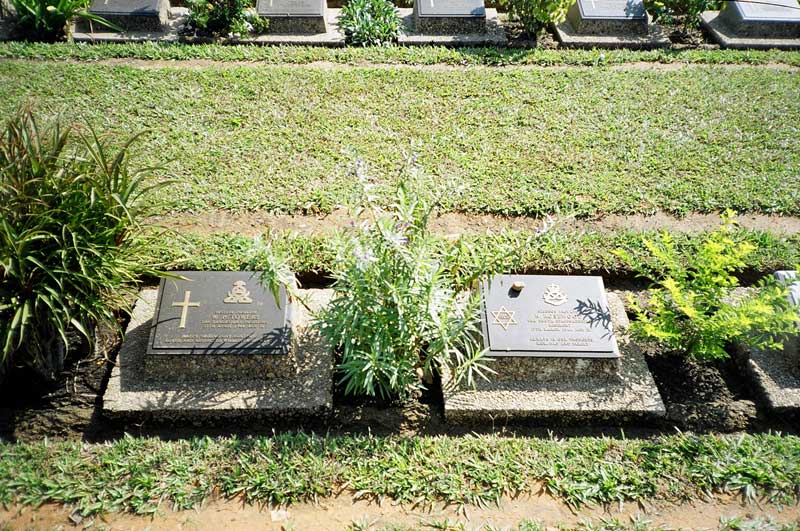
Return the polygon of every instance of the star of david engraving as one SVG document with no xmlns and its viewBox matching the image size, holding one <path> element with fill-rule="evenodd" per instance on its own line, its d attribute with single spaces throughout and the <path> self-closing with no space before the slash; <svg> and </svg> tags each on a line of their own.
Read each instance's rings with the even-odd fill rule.
<svg viewBox="0 0 800 531">
<path fill-rule="evenodd" d="M 515 312 L 507 309 L 504 305 L 499 310 L 491 311 L 494 320 L 492 324 L 496 324 L 500 326 L 505 330 L 508 330 L 509 326 L 518 324 L 514 317 Z"/>
</svg>

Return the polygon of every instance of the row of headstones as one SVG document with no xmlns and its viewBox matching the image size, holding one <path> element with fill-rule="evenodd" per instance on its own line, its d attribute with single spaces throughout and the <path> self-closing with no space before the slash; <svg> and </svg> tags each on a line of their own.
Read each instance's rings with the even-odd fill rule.
<svg viewBox="0 0 800 531">
<path fill-rule="evenodd" d="M 736 34 L 752 37 L 800 38 L 800 5 L 797 0 L 738 0 L 727 2 L 719 17 Z M 569 9 L 567 18 L 575 33 L 587 35 L 648 35 L 649 20 L 643 0 L 578 0 Z M 486 32 L 486 11 L 483 0 L 415 0 L 414 5 L 415 31 L 422 34 L 472 34 Z M 328 29 L 327 0 L 257 0 L 257 14 L 270 18 L 270 32 L 280 34 L 305 34 L 326 33 Z M 170 0 L 94 0 L 90 10 L 129 30 L 158 31 L 166 24 Z"/>
<path fill-rule="evenodd" d="M 163 279 L 157 293 L 138 302 L 105 397 L 105 409 L 112 413 L 219 410 L 253 408 L 280 411 L 310 411 L 331 407 L 333 353 L 323 343 L 308 341 L 308 313 L 283 288 L 277 298 L 260 284 L 258 274 L 245 272 L 181 272 L 182 278 Z M 501 414 L 510 417 L 548 412 L 630 416 L 662 416 L 666 410 L 640 350 L 629 346 L 625 308 L 618 296 L 606 292 L 601 276 L 497 275 L 482 284 L 481 334 L 488 357 L 494 358 L 492 380 L 476 390 L 462 386 L 445 392 L 445 412 L 448 418 L 479 418 Z M 755 370 L 777 407 L 800 407 L 800 398 L 773 387 L 785 376 L 764 379 L 765 372 L 800 369 L 800 355 L 795 341 L 790 352 L 751 357 Z M 790 299 L 800 309 L 800 281 L 791 287 Z M 777 277 L 788 285 L 795 281 L 794 276 L 783 273 Z"/>
<path fill-rule="evenodd" d="M 486 11 L 483 0 L 419 0 L 414 3 L 413 15 L 416 32 L 426 34 L 440 34 L 481 33 L 486 31 Z M 270 19 L 269 32 L 277 34 L 294 34 L 301 35 L 327 33 L 329 29 L 329 14 L 326 0 L 257 0 L 256 10 L 259 15 Z M 93 0 L 90 11 L 111 21 L 128 31 L 159 31 L 168 23 L 169 0 Z"/>
</svg>

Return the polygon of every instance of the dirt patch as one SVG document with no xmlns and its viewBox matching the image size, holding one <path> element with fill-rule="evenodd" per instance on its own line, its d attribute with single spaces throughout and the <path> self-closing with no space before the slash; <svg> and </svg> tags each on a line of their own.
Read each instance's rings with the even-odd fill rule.
<svg viewBox="0 0 800 531">
<path fill-rule="evenodd" d="M 102 414 L 102 399 L 111 365 L 106 353 L 117 351 L 122 339 L 115 333 L 106 333 L 99 338 L 98 347 L 92 355 L 86 355 L 87 346 L 75 350 L 68 358 L 66 367 L 57 382 L 45 382 L 24 368 L 16 368 L 3 382 L 0 397 L 0 439 L 39 441 L 45 438 L 56 439 L 95 439 L 103 429 Z"/>
<path fill-rule="evenodd" d="M 92 64 L 115 67 L 120 66 L 143 69 L 179 68 L 184 69 L 224 69 L 245 67 L 254 68 L 268 68 L 273 67 L 330 70 L 336 69 L 347 70 L 360 68 L 381 69 L 407 69 L 431 71 L 447 71 L 454 70 L 512 68 L 519 70 L 570 70 L 596 68 L 590 65 L 536 64 L 491 65 L 469 64 L 461 65 L 444 63 L 428 64 L 382 63 L 359 62 L 353 63 L 338 63 L 327 61 L 316 61 L 305 63 L 271 63 L 257 60 L 249 61 L 222 61 L 207 59 L 186 59 L 174 60 L 123 58 L 91 60 Z M 664 63 L 643 61 L 608 65 L 614 70 L 644 70 L 666 72 L 701 66 L 712 66 L 716 68 L 734 69 L 753 68 L 767 68 L 793 71 L 800 70 L 800 67 L 778 63 L 750 64 L 737 64 L 719 63 L 711 65 L 681 61 Z M 511 46 L 526 47 L 536 46 L 536 41 L 522 37 L 518 44 Z M 0 58 L 0 61 L 45 62 L 49 59 L 26 59 Z M 537 46 L 546 49 L 556 48 L 548 34 L 548 38 Z M 67 59 L 68 63 L 81 64 L 87 62 L 75 59 Z"/>
<path fill-rule="evenodd" d="M 745 430 L 756 424 L 758 417 L 756 406 L 739 376 L 732 360 L 716 361 L 706 361 L 688 360 L 673 356 L 649 355 L 647 361 L 651 371 L 667 408 L 667 420 L 682 430 L 703 431 L 715 430 L 724 431 L 734 431 Z"/>
<path fill-rule="evenodd" d="M 205 235 L 222 232 L 233 233 L 249 236 L 261 235 L 272 230 L 292 232 L 308 235 L 322 234 L 338 228 L 351 227 L 352 220 L 347 210 L 342 208 L 325 215 L 300 215 L 278 214 L 262 211 L 235 213 L 224 210 L 212 210 L 195 213 L 172 213 L 151 218 L 149 222 L 182 232 L 189 232 Z M 713 230 L 721 224 L 720 214 L 690 214 L 681 218 L 660 212 L 652 215 L 609 215 L 594 219 L 577 219 L 569 218 L 560 220 L 559 225 L 570 232 L 593 231 L 599 232 L 665 230 L 676 232 L 696 232 Z M 446 235 L 495 232 L 505 229 L 535 231 L 542 227 L 543 220 L 527 217 L 522 217 L 452 213 L 444 213 L 432 221 L 432 230 L 436 233 Z M 743 228 L 782 234 L 800 233 L 800 217 L 777 216 L 758 214 L 746 214 L 737 218 Z"/>
<path fill-rule="evenodd" d="M 786 524 L 800 524 L 800 510 L 797 506 L 782 508 L 769 505 L 746 504 L 732 498 L 677 504 L 664 503 L 645 507 L 629 504 L 619 507 L 590 507 L 576 511 L 545 493 L 536 496 L 502 500 L 497 506 L 456 508 L 438 505 L 425 509 L 408 507 L 387 502 L 380 504 L 354 500 L 351 495 L 321 500 L 316 504 L 298 504 L 285 508 L 258 507 L 233 500 L 212 500 L 196 510 L 175 512 L 164 509 L 154 517 L 115 513 L 81 520 L 79 526 L 91 525 L 109 530 L 147 529 L 156 530 L 218 530 L 287 529 L 342 530 L 355 523 L 371 529 L 394 525 L 426 527 L 438 522 L 462 523 L 467 529 L 481 529 L 488 525 L 504 528 L 515 526 L 527 518 L 551 528 L 563 525 L 572 526 L 588 521 L 615 518 L 627 524 L 634 519 L 649 521 L 652 527 L 664 526 L 687 529 L 716 529 L 722 519 L 737 517 L 748 519 L 769 519 Z M 0 523 L 13 529 L 74 527 L 69 508 L 53 505 L 46 505 L 37 509 L 14 507 L 0 513 Z"/>
</svg>

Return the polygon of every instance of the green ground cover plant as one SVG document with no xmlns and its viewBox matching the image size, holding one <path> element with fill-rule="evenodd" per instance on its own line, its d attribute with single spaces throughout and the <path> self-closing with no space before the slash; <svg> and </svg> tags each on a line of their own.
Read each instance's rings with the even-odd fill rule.
<svg viewBox="0 0 800 531">
<path fill-rule="evenodd" d="M 360 47 L 328 48 L 324 47 L 224 45 L 216 44 L 194 45 L 175 43 L 52 43 L 0 42 L 0 57 L 11 58 L 62 60 L 69 59 L 90 61 L 125 58 L 149 60 L 177 60 L 249 61 L 273 64 L 305 64 L 315 62 L 330 62 L 342 64 L 363 64 L 370 63 L 427 65 L 442 64 L 462 66 L 469 65 L 503 66 L 530 65 L 546 66 L 553 65 L 598 66 L 639 62 L 713 64 L 780 64 L 800 66 L 800 51 L 726 50 L 710 49 L 604 50 L 476 47 L 452 48 L 431 46 L 427 47 Z"/>
<path fill-rule="evenodd" d="M 189 8 L 188 26 L 192 31 L 217 36 L 225 36 L 229 35 L 245 36 L 251 33 L 265 32 L 268 27 L 268 19 L 259 17 L 255 10 L 252 0 L 186 0 Z"/>
<path fill-rule="evenodd" d="M 141 201 L 153 188 L 143 183 L 148 171 L 129 168 L 129 149 L 136 137 L 130 139 L 119 148 L 110 147 L 91 130 L 79 132 L 58 122 L 38 122 L 30 110 L 22 110 L 5 123 L 0 138 L 0 369 L 13 364 L 28 365 L 48 380 L 54 380 L 62 369 L 69 348 L 79 341 L 68 334 L 75 331 L 91 344 L 94 324 L 101 322 L 116 326 L 116 311 L 126 309 L 142 274 L 159 274 L 145 263 L 153 261 L 144 250 L 150 247 L 140 230 L 140 216 L 145 215 Z"/>
<path fill-rule="evenodd" d="M 507 10 L 510 18 L 518 20 L 530 35 L 534 35 L 546 29 L 548 24 L 559 23 L 564 21 L 571 2 L 567 0 L 501 0 L 500 5 Z"/>
<path fill-rule="evenodd" d="M 740 285 L 734 273 L 745 267 L 745 259 L 756 250 L 749 242 L 736 241 L 731 235 L 735 226 L 734 213 L 729 211 L 723 218 L 722 226 L 707 236 L 696 251 L 688 255 L 680 255 L 673 238 L 668 232 L 661 232 L 655 240 L 643 240 L 646 252 L 634 254 L 620 249 L 616 253 L 641 276 L 652 282 L 648 302 L 643 306 L 631 298 L 628 303 L 637 318 L 632 325 L 632 331 L 638 336 L 667 348 L 669 352 L 700 358 L 728 358 L 726 346 L 735 340 L 751 347 L 781 349 L 784 335 L 793 333 L 800 317 L 787 298 L 788 290 L 769 276 L 760 281 L 753 292 L 737 297 L 733 290 Z"/>
<path fill-rule="evenodd" d="M 569 274 L 594 272 L 609 277 L 631 277 L 636 272 L 613 251 L 622 247 L 629 253 L 646 254 L 645 240 L 657 239 L 657 232 L 622 231 L 611 233 L 589 232 L 575 234 L 562 230 L 556 225 L 542 237 L 526 231 L 488 234 L 465 234 L 457 241 L 436 235 L 436 244 L 448 258 L 458 278 L 465 279 L 468 272 L 481 268 L 488 258 L 507 255 L 507 249 L 520 247 L 520 242 L 536 237 L 536 245 L 527 246 L 518 254 L 494 265 L 498 270 L 533 273 L 542 272 Z M 253 266 L 250 257 L 259 244 L 254 239 L 237 234 L 219 233 L 207 235 L 167 233 L 153 252 L 159 262 L 170 263 L 185 270 L 245 270 Z M 790 269 L 800 261 L 800 235 L 783 236 L 761 231 L 738 229 L 731 234 L 736 241 L 752 245 L 756 250 L 746 257 L 744 274 L 751 277 L 757 272 Z M 326 235 L 306 236 L 282 231 L 264 235 L 272 247 L 286 255 L 293 270 L 300 274 L 328 274 L 333 271 L 335 258 Z M 675 244 L 682 256 L 690 256 L 698 250 L 706 234 L 674 234 Z"/>
<path fill-rule="evenodd" d="M 721 9 L 724 2 L 720 0 L 653 0 L 648 7 L 648 11 L 653 14 L 655 20 L 662 23 L 673 24 L 680 24 L 684 30 L 696 29 L 700 23 L 700 16 L 704 11 Z"/>
<path fill-rule="evenodd" d="M 0 502 L 33 505 L 49 502 L 74 504 L 82 514 L 122 511 L 150 514 L 162 503 L 182 510 L 196 506 L 215 492 L 225 498 L 241 497 L 249 503 L 290 504 L 335 495 L 343 488 L 361 497 L 423 504 L 441 501 L 458 505 L 492 503 L 504 496 L 539 493 L 543 484 L 549 493 L 573 505 L 653 500 L 682 500 L 721 493 L 741 494 L 764 503 L 790 503 L 795 501 L 800 480 L 800 441 L 797 437 L 774 434 L 724 436 L 679 434 L 646 440 L 619 440 L 597 437 L 566 439 L 509 438 L 493 435 L 454 437 L 379 438 L 370 436 L 324 437 L 292 433 L 266 437 L 240 438 L 200 438 L 176 441 L 129 437 L 105 444 L 63 442 L 0 444 Z"/>
<path fill-rule="evenodd" d="M 419 163 L 434 177 L 454 180 L 466 190 L 450 210 L 538 216 L 561 211 L 583 216 L 607 213 L 710 212 L 731 208 L 741 212 L 800 213 L 800 140 L 795 127 L 800 121 L 800 76 L 792 69 L 697 66 L 664 71 L 599 69 L 432 69 L 251 67 L 238 65 L 185 69 L 8 61 L 0 63 L 0 116 L 7 116 L 19 102 L 33 97 L 49 110 L 86 118 L 121 139 L 130 131 L 152 127 L 151 145 L 133 150 L 147 165 L 169 160 L 182 183 L 154 196 L 168 210 L 198 211 L 207 209 L 324 212 L 346 202 L 355 187 L 345 170 L 355 154 L 382 175 L 392 175 L 397 163 L 410 152 L 419 152 Z"/>
<path fill-rule="evenodd" d="M 361 46 L 375 46 L 388 45 L 396 42 L 400 28 L 400 19 L 398 10 L 390 0 L 350 0 L 343 6 L 339 21 L 339 27 L 344 33 L 348 43 Z"/>
</svg>

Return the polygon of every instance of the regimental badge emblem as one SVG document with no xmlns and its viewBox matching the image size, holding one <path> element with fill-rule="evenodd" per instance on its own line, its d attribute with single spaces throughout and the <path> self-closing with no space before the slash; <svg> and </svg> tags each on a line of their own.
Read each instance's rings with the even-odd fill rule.
<svg viewBox="0 0 800 531">
<path fill-rule="evenodd" d="M 495 311 L 491 311 L 494 321 L 491 323 L 501 326 L 504 330 L 508 330 L 509 326 L 518 324 L 514 317 L 515 312 L 507 309 L 503 305 L 499 310 Z"/>
<path fill-rule="evenodd" d="M 551 284 L 546 287 L 543 295 L 543 299 L 545 303 L 555 306 L 561 305 L 567 302 L 568 298 L 559 285 L 555 284 Z"/>
<path fill-rule="evenodd" d="M 228 293 L 227 297 L 224 298 L 223 302 L 227 304 L 249 304 L 253 302 L 252 298 L 250 297 L 250 293 L 247 289 L 246 282 L 241 280 L 233 281 L 232 287 Z"/>
</svg>

